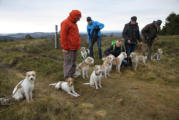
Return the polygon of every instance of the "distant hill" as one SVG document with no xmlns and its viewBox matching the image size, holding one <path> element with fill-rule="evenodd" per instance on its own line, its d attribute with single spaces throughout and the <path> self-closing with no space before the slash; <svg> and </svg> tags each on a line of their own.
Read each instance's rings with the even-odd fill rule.
<svg viewBox="0 0 179 120">
<path fill-rule="evenodd" d="M 50 33 L 44 32 L 35 32 L 33 33 L 22 33 L 8 34 L 0 34 L 0 40 L 10 39 L 11 40 L 22 40 L 26 38 L 24 37 L 28 34 L 32 36 L 34 38 L 38 38 L 36 39 L 41 38 L 53 38 L 55 37 L 55 33 L 53 32 L 48 32 Z M 119 31 L 105 31 L 101 33 L 106 36 L 111 36 L 116 37 L 121 36 L 121 33 L 123 32 Z M 87 35 L 87 33 L 85 32 L 83 32 L 81 33 L 80 34 L 81 37 L 86 37 Z"/>
</svg>

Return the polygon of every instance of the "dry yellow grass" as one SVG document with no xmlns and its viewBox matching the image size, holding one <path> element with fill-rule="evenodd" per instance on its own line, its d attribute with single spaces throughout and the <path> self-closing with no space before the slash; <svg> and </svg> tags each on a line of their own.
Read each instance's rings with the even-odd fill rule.
<svg viewBox="0 0 179 120">
<path fill-rule="evenodd" d="M 0 97 L 3 96 L 10 95 L 14 87 L 24 76 L 26 71 L 31 70 L 37 71 L 37 79 L 35 83 L 35 89 L 33 93 L 34 101 L 28 104 L 26 101 L 18 102 L 10 106 L 0 106 L 0 119 L 5 120 L 178 120 L 179 116 L 179 79 L 178 70 L 179 72 L 178 54 L 177 50 L 179 36 L 174 37 L 166 36 L 162 36 L 160 41 L 156 41 L 156 48 L 162 46 L 165 52 L 161 61 L 157 62 L 148 62 L 146 67 L 140 66 L 136 73 L 130 68 L 123 68 L 121 75 L 113 69 L 109 78 L 102 80 L 103 88 L 97 90 L 81 84 L 90 80 L 79 78 L 75 80 L 75 90 L 81 95 L 79 98 L 75 98 L 62 91 L 55 90 L 54 88 L 48 86 L 49 83 L 56 82 L 63 79 L 63 61 L 62 63 L 63 57 L 61 51 L 53 49 L 53 44 L 52 40 L 36 40 L 13 42 L 4 43 L 0 44 L 0 61 L 1 59 L 0 68 Z M 103 45 L 103 50 L 109 45 L 114 38 L 104 38 Z M 97 49 L 95 44 L 95 57 L 97 57 Z M 95 64 L 101 64 L 101 62 L 96 59 Z M 170 45 L 174 46 L 170 49 L 167 49 Z M 84 43 L 81 43 L 85 46 L 88 46 Z M 78 63 L 81 61 L 78 58 Z"/>
</svg>

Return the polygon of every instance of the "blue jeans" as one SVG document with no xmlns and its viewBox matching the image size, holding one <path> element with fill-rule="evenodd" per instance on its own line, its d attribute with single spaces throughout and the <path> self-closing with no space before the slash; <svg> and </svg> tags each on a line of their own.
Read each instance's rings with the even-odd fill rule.
<svg viewBox="0 0 179 120">
<path fill-rule="evenodd" d="M 128 57 L 130 57 L 131 52 L 134 52 L 136 49 L 136 44 L 131 44 L 125 43 L 126 52 Z"/>
<path fill-rule="evenodd" d="M 102 59 L 102 55 L 101 42 L 101 37 L 98 37 L 97 39 L 97 43 L 99 55 L 99 59 Z M 90 41 L 90 47 L 89 45 L 90 53 L 90 57 L 93 57 L 94 59 L 93 52 L 93 47 L 96 41 L 92 42 L 90 39 L 89 43 Z"/>
</svg>

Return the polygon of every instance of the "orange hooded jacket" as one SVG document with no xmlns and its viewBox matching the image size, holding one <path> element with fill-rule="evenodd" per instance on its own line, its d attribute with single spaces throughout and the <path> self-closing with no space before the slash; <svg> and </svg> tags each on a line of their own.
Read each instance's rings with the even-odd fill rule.
<svg viewBox="0 0 179 120">
<path fill-rule="evenodd" d="M 82 17 L 81 16 L 81 12 L 77 10 L 72 10 L 72 11 L 67 19 L 64 20 L 61 24 L 60 38 L 61 44 L 62 49 L 67 50 L 78 50 L 80 47 L 80 40 L 78 27 L 76 23 L 75 24 L 75 19 L 78 18 Z"/>
</svg>

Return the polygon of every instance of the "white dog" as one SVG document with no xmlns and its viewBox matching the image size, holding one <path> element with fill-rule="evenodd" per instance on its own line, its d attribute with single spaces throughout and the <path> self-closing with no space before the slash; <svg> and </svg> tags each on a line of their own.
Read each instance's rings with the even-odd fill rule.
<svg viewBox="0 0 179 120">
<path fill-rule="evenodd" d="M 152 60 L 160 60 L 163 53 L 163 50 L 160 48 L 159 48 L 152 58 Z"/>
<path fill-rule="evenodd" d="M 81 57 L 84 59 L 86 59 L 89 53 L 89 49 L 84 48 L 86 47 L 81 47 L 80 52 L 81 50 Z"/>
<path fill-rule="evenodd" d="M 109 74 L 112 69 L 112 61 L 113 61 L 115 57 L 112 55 L 110 55 L 102 59 L 104 61 L 101 67 L 102 70 L 105 78 L 107 78 L 108 75 L 109 77 Z"/>
<path fill-rule="evenodd" d="M 120 72 L 121 64 L 122 66 L 122 62 L 126 57 L 127 59 L 127 54 L 125 52 L 121 52 L 121 54 L 115 59 L 116 63 L 116 68 L 118 72 Z"/>
<path fill-rule="evenodd" d="M 32 101 L 32 92 L 34 88 L 34 83 L 36 78 L 36 74 L 35 71 L 30 71 L 26 73 L 26 78 L 18 83 L 14 89 L 12 94 L 12 98 L 14 98 L 16 100 L 20 100 L 24 98 L 24 96 L 27 101 L 28 103 L 31 99 Z"/>
<path fill-rule="evenodd" d="M 67 78 L 67 82 L 63 81 L 60 81 L 56 83 L 49 84 L 49 86 L 53 86 L 57 89 L 61 89 L 65 91 L 69 94 L 75 97 L 79 97 L 80 95 L 79 94 L 75 92 L 73 82 L 73 78 L 69 78 L 71 77 Z"/>
<path fill-rule="evenodd" d="M 132 62 L 132 66 L 135 71 L 137 70 L 138 64 L 141 64 L 146 65 L 147 56 L 145 56 L 139 55 L 139 56 L 134 52 L 133 51 L 130 55 Z"/>
<path fill-rule="evenodd" d="M 95 65 L 94 70 L 91 75 L 90 78 L 90 79 L 89 83 L 84 83 L 84 85 L 90 85 L 92 88 L 94 85 L 97 90 L 99 87 L 102 88 L 101 81 L 102 77 L 102 73 L 101 66 L 99 65 Z"/>
<path fill-rule="evenodd" d="M 83 62 L 78 65 L 77 64 L 76 70 L 74 76 L 77 77 L 81 75 L 82 75 L 82 77 L 83 79 L 88 78 L 89 78 L 88 73 L 89 69 L 89 65 L 95 64 L 94 63 L 94 59 L 91 57 L 87 57 Z"/>
</svg>

